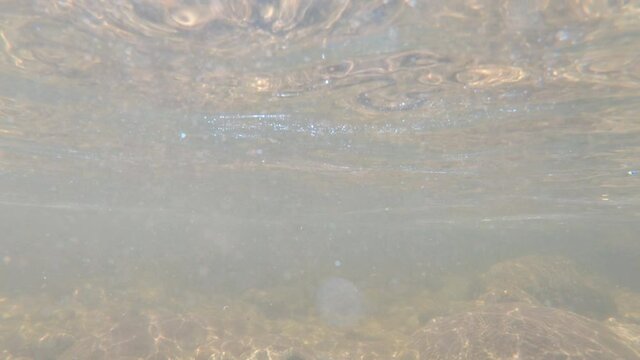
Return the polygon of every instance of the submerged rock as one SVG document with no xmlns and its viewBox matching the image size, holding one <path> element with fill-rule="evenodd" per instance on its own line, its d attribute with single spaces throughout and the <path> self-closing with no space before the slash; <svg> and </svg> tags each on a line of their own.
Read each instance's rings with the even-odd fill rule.
<svg viewBox="0 0 640 360">
<path fill-rule="evenodd" d="M 526 256 L 500 262 L 492 266 L 487 272 L 482 275 L 482 286 L 485 293 L 481 299 L 489 303 L 511 302 L 515 301 L 560 308 L 598 319 L 604 319 L 616 313 L 616 306 L 611 296 L 605 291 L 604 287 L 594 279 L 580 272 L 578 267 L 572 260 L 559 256 Z"/>
<path fill-rule="evenodd" d="M 414 334 L 406 358 L 435 360 L 440 359 L 590 359 L 596 360 L 617 359 L 638 359 L 640 354 L 632 342 L 614 332 L 601 323 L 567 311 L 543 306 L 535 306 L 524 303 L 506 303 L 486 306 L 474 311 L 435 319 Z"/>
</svg>

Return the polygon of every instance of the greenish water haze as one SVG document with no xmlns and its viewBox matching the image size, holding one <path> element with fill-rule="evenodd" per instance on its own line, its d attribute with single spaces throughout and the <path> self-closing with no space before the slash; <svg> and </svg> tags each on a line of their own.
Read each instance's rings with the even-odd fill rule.
<svg viewBox="0 0 640 360">
<path fill-rule="evenodd" d="M 619 338 L 593 342 L 611 345 L 618 340 L 630 349 L 599 353 L 602 360 L 640 354 L 640 5 L 636 1 L 404 0 L 287 0 L 131 0 L 21 1 L 0 2 L 0 357 L 10 359 L 156 358 L 189 359 L 413 359 L 429 357 L 455 358 L 456 341 L 444 347 L 415 337 L 447 332 L 425 328 L 439 317 L 477 311 L 483 324 L 506 307 L 490 305 L 504 302 L 552 308 L 576 326 L 567 342 L 580 341 L 582 329 L 605 327 Z M 471 342 L 480 348 L 500 347 L 491 337 Z M 507 354 L 536 359 L 539 355 L 502 349 Z M 515 333 L 523 329 L 487 327 L 494 332 Z M 470 327 L 463 336 L 485 333 L 485 329 Z"/>
</svg>

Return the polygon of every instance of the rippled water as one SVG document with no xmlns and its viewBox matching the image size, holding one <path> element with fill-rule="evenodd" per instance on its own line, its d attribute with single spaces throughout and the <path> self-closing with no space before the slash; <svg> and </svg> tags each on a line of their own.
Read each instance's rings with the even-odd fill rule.
<svg viewBox="0 0 640 360">
<path fill-rule="evenodd" d="M 0 357 L 11 359 L 94 358 L 382 359 L 453 358 L 465 340 L 472 344 L 466 358 L 521 355 L 528 359 L 572 352 L 589 359 L 587 348 L 575 345 L 587 339 L 608 349 L 590 348 L 592 358 L 631 358 L 640 353 L 640 10 L 637 1 L 609 0 L 431 0 L 36 0 L 0 2 L 0 274 Z M 533 336 L 525 330 L 546 327 L 560 341 L 529 337 L 543 352 L 535 352 L 498 339 Z M 459 333 L 463 342 L 442 340 L 461 319 L 472 324 Z M 556 324 L 511 323 L 538 317 L 563 319 Z M 595 339 L 589 327 L 603 335 Z"/>
</svg>

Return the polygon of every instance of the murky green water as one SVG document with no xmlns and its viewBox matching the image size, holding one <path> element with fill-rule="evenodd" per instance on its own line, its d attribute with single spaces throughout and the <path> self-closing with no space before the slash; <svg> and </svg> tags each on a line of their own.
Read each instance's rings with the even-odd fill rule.
<svg viewBox="0 0 640 360">
<path fill-rule="evenodd" d="M 0 1 L 0 357 L 8 359 L 519 359 L 640 359 L 640 5 L 636 1 L 404 0 L 120 0 Z"/>
</svg>

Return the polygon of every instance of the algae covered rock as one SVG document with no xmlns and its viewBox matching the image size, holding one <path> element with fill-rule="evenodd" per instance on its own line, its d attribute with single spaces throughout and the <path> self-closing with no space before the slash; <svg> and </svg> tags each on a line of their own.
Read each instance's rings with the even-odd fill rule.
<svg viewBox="0 0 640 360">
<path fill-rule="evenodd" d="M 637 359 L 640 355 L 634 344 L 599 322 L 571 312 L 559 309 L 522 303 L 504 303 L 485 306 L 473 311 L 435 319 L 414 334 L 406 358 L 425 359 L 589 359 L 597 360 L 620 359 Z"/>
<path fill-rule="evenodd" d="M 541 256 L 535 255 L 512 259 L 497 263 L 490 267 L 481 277 L 481 282 L 484 294 L 481 299 L 488 303 L 515 302 L 522 302 L 559 308 L 597 319 L 604 319 L 616 313 L 616 305 L 602 283 L 580 271 L 579 267 L 572 260 L 559 256 Z"/>
</svg>

